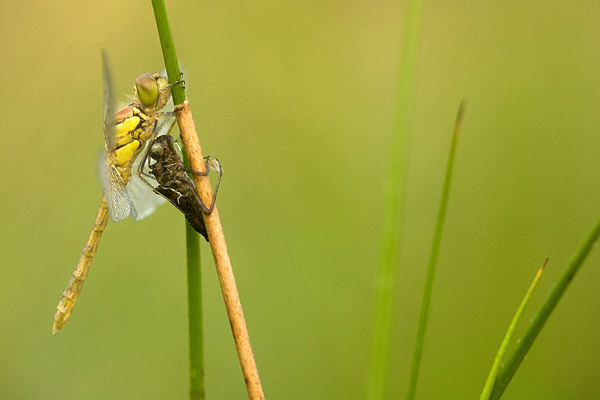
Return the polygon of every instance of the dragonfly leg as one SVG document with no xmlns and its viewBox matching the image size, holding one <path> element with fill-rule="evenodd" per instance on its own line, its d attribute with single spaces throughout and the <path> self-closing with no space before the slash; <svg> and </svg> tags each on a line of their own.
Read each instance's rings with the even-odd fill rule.
<svg viewBox="0 0 600 400">
<path fill-rule="evenodd" d="M 185 89 L 185 81 L 183 78 L 183 74 L 184 73 L 180 72 L 180 79 L 177 81 L 166 86 L 159 91 L 163 91 L 176 85 L 180 83 L 183 85 L 183 89 Z"/>
<path fill-rule="evenodd" d="M 176 121 L 175 116 L 175 111 L 165 112 L 157 113 L 157 114 L 164 118 L 159 125 L 157 119 L 155 122 L 155 126 L 153 130 L 153 134 L 154 138 L 157 136 L 165 135 L 169 135 L 174 126 Z M 166 132 L 163 132 L 165 125 L 167 128 Z"/>
<path fill-rule="evenodd" d="M 151 137 L 149 138 L 146 150 L 144 153 L 144 156 L 138 167 L 137 174 L 143 182 L 147 184 L 150 188 L 155 189 L 153 185 L 144 178 L 144 176 L 150 178 L 155 178 L 150 174 L 142 170 L 147 162 L 149 168 L 151 160 L 149 156 L 152 146 L 156 139 L 156 137 L 160 135 L 164 127 L 167 126 L 168 128 L 166 135 L 168 135 L 174 126 L 176 120 L 173 118 L 175 114 L 172 110 L 171 112 L 162 112 L 158 114 L 165 117 L 159 125 L 157 118 L 154 122 L 154 126 Z"/>
<path fill-rule="evenodd" d="M 139 178 L 153 190 L 154 190 L 154 186 L 143 177 L 152 177 L 151 175 L 143 171 L 145 165 L 147 161 L 149 168 L 150 166 L 150 160 L 149 155 L 151 147 L 155 140 L 156 136 L 156 132 L 152 132 L 154 133 L 148 141 L 147 148 L 144 154 L 143 158 L 139 164 L 137 171 L 137 174 Z"/>
<path fill-rule="evenodd" d="M 186 171 L 191 173 L 195 175 L 203 176 L 207 176 L 209 173 L 209 162 L 214 164 L 210 166 L 214 170 L 218 170 L 219 174 L 212 197 L 210 206 L 207 207 L 201 199 L 200 203 L 204 213 L 209 214 L 213 211 L 216 200 L 216 198 L 220 184 L 221 179 L 223 174 L 223 170 L 220 163 L 218 159 L 210 156 L 204 157 L 205 163 L 205 171 L 198 171 L 191 169 L 185 169 Z M 219 168 L 214 167 L 215 163 Z"/>
</svg>

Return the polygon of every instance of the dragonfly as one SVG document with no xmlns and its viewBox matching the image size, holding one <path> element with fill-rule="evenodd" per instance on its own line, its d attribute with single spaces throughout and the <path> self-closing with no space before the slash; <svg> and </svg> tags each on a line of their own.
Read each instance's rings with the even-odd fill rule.
<svg viewBox="0 0 600 400">
<path fill-rule="evenodd" d="M 160 112 L 167 104 L 171 95 L 170 87 L 179 82 L 170 85 L 167 78 L 158 73 L 144 73 L 135 78 L 134 95 L 129 97 L 129 103 L 115 112 L 111 73 L 107 54 L 104 50 L 102 54 L 103 78 L 103 123 L 105 138 L 105 150 L 99 161 L 99 167 L 104 194 L 93 226 L 76 267 L 68 284 L 62 295 L 55 314 L 52 329 L 53 336 L 64 326 L 71 314 L 81 291 L 109 217 L 116 222 L 126 219 L 130 214 L 136 221 L 151 214 L 158 205 L 164 201 L 148 190 L 145 185 L 136 179 L 132 179 L 132 170 L 134 163 L 143 150 L 146 143 L 156 132 L 160 131 L 166 126 L 170 129 L 168 122 L 169 118 L 174 124 L 173 113 Z M 145 195 L 144 192 L 149 193 L 151 197 Z"/>
<path fill-rule="evenodd" d="M 204 157 L 205 163 L 204 172 L 186 168 L 174 147 L 174 141 L 172 136 L 167 134 L 162 136 L 154 135 L 138 168 L 138 176 L 157 193 L 173 204 L 185 217 L 194 229 L 204 237 L 206 241 L 209 241 L 202 213 L 210 214 L 214 207 L 218 190 L 223 173 L 222 167 L 218 159 L 210 156 Z M 209 169 L 219 173 L 210 205 L 206 206 L 197 194 L 195 185 L 186 172 L 198 175 L 205 176 L 209 174 Z M 158 184 L 155 188 L 144 176 L 154 178 Z M 151 172 L 145 172 L 143 168 L 146 164 Z"/>
</svg>

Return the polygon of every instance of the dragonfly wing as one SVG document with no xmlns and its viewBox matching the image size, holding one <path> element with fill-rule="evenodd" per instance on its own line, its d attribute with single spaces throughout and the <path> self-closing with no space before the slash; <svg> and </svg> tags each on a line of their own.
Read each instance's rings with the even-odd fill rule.
<svg viewBox="0 0 600 400">
<path fill-rule="evenodd" d="M 135 210 L 135 215 L 132 211 L 132 218 L 135 220 L 140 220 L 145 218 L 152 214 L 158 207 L 167 201 L 162 196 L 158 195 L 136 175 L 133 175 L 127 186 L 127 188 Z"/>
<path fill-rule="evenodd" d="M 164 135 L 168 135 L 174 126 L 176 119 L 174 113 L 165 113 L 160 115 L 157 121 L 153 132 L 156 137 Z"/>
<path fill-rule="evenodd" d="M 132 212 L 135 213 L 132 201 L 127 191 L 126 186 L 123 181 L 117 170 L 111 167 L 108 162 L 106 150 L 100 154 L 98 165 L 100 179 L 107 202 L 109 214 L 112 220 L 116 222 L 123 220 L 129 216 Z"/>
<path fill-rule="evenodd" d="M 126 219 L 132 212 L 135 213 L 135 209 L 133 208 L 132 201 L 120 176 L 116 170 L 110 167 L 109 172 L 109 181 L 108 188 L 106 195 L 109 213 L 113 221 L 117 222 Z"/>
<path fill-rule="evenodd" d="M 111 71 L 107 53 L 103 48 L 102 54 L 103 76 L 103 118 L 105 138 L 107 148 L 111 150 L 115 149 L 116 144 L 115 117 L 114 94 L 112 83 Z"/>
<path fill-rule="evenodd" d="M 127 189 L 132 200 L 135 213 L 132 211 L 132 218 L 135 220 L 140 220 L 145 218 L 152 214 L 156 209 L 159 206 L 165 203 L 167 201 L 161 196 L 156 194 L 151 187 L 147 184 L 136 174 L 132 174 L 130 181 L 127 186 Z M 147 173 L 143 178 L 150 183 L 154 187 L 158 186 L 156 182 L 153 178 L 149 177 L 147 165 L 144 165 L 143 172 Z M 133 171 L 138 171 L 139 166 L 144 157 L 140 156 L 135 161 L 132 168 Z"/>
</svg>

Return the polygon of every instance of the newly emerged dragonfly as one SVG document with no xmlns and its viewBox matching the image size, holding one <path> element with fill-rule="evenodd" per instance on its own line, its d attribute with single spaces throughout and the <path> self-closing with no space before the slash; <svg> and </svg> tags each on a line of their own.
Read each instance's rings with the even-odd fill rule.
<svg viewBox="0 0 600 400">
<path fill-rule="evenodd" d="M 106 53 L 102 53 L 104 95 L 103 105 L 104 117 L 105 150 L 99 164 L 99 168 L 104 192 L 96 219 L 77 265 L 57 307 L 52 328 L 52 335 L 56 334 L 63 327 L 70 316 L 81 291 L 102 234 L 107 224 L 109 215 L 113 221 L 121 221 L 131 215 L 136 221 L 150 215 L 163 200 L 148 189 L 136 176 L 132 179 L 132 167 L 150 137 L 169 123 L 165 120 L 172 119 L 172 113 L 158 112 L 165 107 L 170 98 L 170 86 L 166 78 L 157 73 L 139 75 L 136 79 L 134 87 L 135 97 L 130 97 L 130 103 L 115 112 L 110 69 Z"/>
<path fill-rule="evenodd" d="M 146 153 L 138 169 L 138 175 L 158 194 L 164 197 L 183 213 L 185 217 L 194 229 L 204 237 L 206 241 L 209 241 L 202 213 L 208 214 L 212 212 L 223 172 L 220 162 L 215 158 L 209 156 L 205 157 L 205 171 L 201 172 L 185 168 L 184 163 L 175 150 L 172 136 L 168 135 L 154 137 L 150 142 Z M 197 194 L 195 185 L 186 172 L 204 176 L 208 175 L 210 169 L 219 173 L 210 205 L 206 206 Z M 155 188 L 143 176 L 154 178 L 158 184 Z M 142 171 L 147 162 L 150 173 Z"/>
</svg>

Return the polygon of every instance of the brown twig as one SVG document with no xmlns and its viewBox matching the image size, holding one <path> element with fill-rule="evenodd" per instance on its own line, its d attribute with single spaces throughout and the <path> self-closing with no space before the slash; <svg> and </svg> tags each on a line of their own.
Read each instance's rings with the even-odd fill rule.
<svg viewBox="0 0 600 400">
<path fill-rule="evenodd" d="M 224 236 L 216 205 L 211 214 L 204 214 L 204 219 L 214 260 L 222 291 L 239 359 L 250 399 L 264 399 L 264 396 L 246 325 Z M 175 107 L 176 114 L 182 138 L 190 163 L 191 168 L 198 171 L 205 171 L 203 157 L 191 111 L 188 100 Z M 198 193 L 205 204 L 210 204 L 212 197 L 212 188 L 208 176 L 193 175 Z"/>
</svg>

